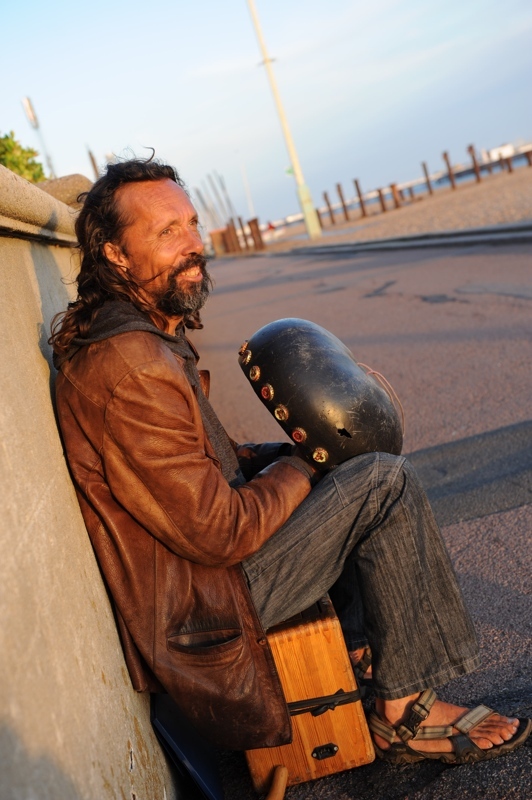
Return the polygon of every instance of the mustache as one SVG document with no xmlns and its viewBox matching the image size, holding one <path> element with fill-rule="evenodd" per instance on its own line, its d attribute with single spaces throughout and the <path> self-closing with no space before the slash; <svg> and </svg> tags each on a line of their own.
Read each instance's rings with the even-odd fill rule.
<svg viewBox="0 0 532 800">
<path fill-rule="evenodd" d="M 170 280 L 177 278 L 182 273 L 194 267 L 199 267 L 204 277 L 207 277 L 207 269 L 208 257 L 201 254 L 191 254 L 180 264 L 170 271 L 169 276 Z"/>
<path fill-rule="evenodd" d="M 200 254 L 192 254 L 174 268 L 169 270 L 165 287 L 154 297 L 156 308 L 168 316 L 181 316 L 188 320 L 201 309 L 205 303 L 213 283 L 211 277 L 206 269 L 207 257 Z M 180 286 L 179 275 L 190 268 L 199 268 L 202 278 L 200 282 L 186 282 L 185 286 Z"/>
</svg>

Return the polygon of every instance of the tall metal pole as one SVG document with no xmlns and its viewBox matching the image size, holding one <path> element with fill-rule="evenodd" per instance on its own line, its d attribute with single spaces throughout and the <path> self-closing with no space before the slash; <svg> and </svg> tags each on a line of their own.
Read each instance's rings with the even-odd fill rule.
<svg viewBox="0 0 532 800">
<path fill-rule="evenodd" d="M 32 127 L 36 130 L 41 142 L 42 150 L 47 164 L 51 179 L 55 179 L 56 177 L 51 158 L 46 148 L 43 135 L 40 127 L 39 122 L 29 97 L 24 97 L 22 103 L 27 117 Z"/>
<path fill-rule="evenodd" d="M 216 202 L 211 195 L 208 186 L 203 180 L 201 183 L 202 189 L 208 201 L 209 205 L 213 212 L 217 221 L 217 226 L 223 229 L 224 225 L 223 219 L 225 216 L 225 210 L 222 208 L 220 216 L 220 209 L 217 207 Z"/>
<path fill-rule="evenodd" d="M 314 239 L 322 236 L 319 222 L 309 189 L 305 183 L 299 160 L 283 108 L 272 68 L 272 62 L 268 55 L 259 22 L 254 0 L 247 0 L 250 12 L 270 84 L 284 136 L 297 188 L 297 192 L 309 238 Z"/>
<path fill-rule="evenodd" d="M 94 172 L 95 180 L 98 180 L 100 176 L 98 166 L 94 155 L 88 146 L 87 145 L 87 149 L 90 162 Z"/>
<path fill-rule="evenodd" d="M 227 190 L 226 184 L 224 178 L 214 170 L 214 174 L 217 179 L 226 203 L 230 211 L 230 216 L 235 220 L 237 219 L 237 215 Z"/>
<path fill-rule="evenodd" d="M 220 208 L 222 209 L 222 213 L 228 222 L 232 216 L 230 207 L 225 205 L 224 201 L 219 193 L 213 178 L 209 173 L 207 177 Z"/>
</svg>

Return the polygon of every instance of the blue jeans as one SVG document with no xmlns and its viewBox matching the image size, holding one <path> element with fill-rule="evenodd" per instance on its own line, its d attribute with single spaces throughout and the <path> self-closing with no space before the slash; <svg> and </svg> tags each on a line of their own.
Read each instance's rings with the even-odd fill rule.
<svg viewBox="0 0 532 800">
<path fill-rule="evenodd" d="M 478 647 L 473 626 L 463 601 L 450 560 L 426 496 L 412 467 L 404 458 L 381 453 L 370 453 L 352 459 L 331 470 L 311 492 L 290 518 L 262 548 L 243 563 L 254 603 L 265 629 L 307 608 L 329 591 L 339 617 L 348 649 L 353 650 L 368 642 L 372 649 L 373 681 L 376 695 L 384 699 L 395 699 L 431 688 L 474 670 L 479 664 Z"/>
</svg>

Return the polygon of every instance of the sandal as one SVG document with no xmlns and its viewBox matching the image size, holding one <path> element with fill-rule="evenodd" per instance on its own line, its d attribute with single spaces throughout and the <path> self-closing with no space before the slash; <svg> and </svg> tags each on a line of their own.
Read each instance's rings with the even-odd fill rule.
<svg viewBox="0 0 532 800">
<path fill-rule="evenodd" d="M 356 680 L 361 693 L 362 698 L 365 698 L 368 693 L 372 690 L 373 686 L 372 677 L 365 677 L 367 672 L 371 666 L 372 662 L 372 655 L 370 647 L 366 645 L 362 656 L 357 662 L 352 665 Z"/>
<path fill-rule="evenodd" d="M 512 751 L 524 743 L 532 730 L 532 720 L 520 719 L 518 728 L 511 740 L 484 750 L 478 747 L 468 735 L 471 730 L 495 712 L 486 706 L 481 705 L 465 713 L 457 722 L 450 726 L 432 726 L 420 727 L 421 723 L 426 719 L 436 698 L 435 692 L 431 689 L 423 691 L 410 710 L 408 718 L 397 726 L 393 726 L 386 722 L 374 711 L 369 715 L 369 729 L 390 743 L 390 747 L 384 751 L 374 744 L 376 753 L 381 759 L 393 764 L 415 763 L 424 760 L 438 760 L 448 764 L 457 765 L 492 759 Z M 441 739 L 448 738 L 452 742 L 453 752 L 427 752 L 417 751 L 408 746 L 408 742 L 413 739 Z M 453 730 L 457 730 L 459 734 L 453 734 Z"/>
</svg>

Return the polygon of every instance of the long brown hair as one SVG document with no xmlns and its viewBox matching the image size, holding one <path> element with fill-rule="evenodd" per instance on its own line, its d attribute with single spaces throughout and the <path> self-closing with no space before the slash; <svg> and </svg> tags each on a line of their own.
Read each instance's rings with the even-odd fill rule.
<svg viewBox="0 0 532 800">
<path fill-rule="evenodd" d="M 56 315 L 52 322 L 52 334 L 49 341 L 57 355 L 67 355 L 74 338 L 87 338 L 96 313 L 107 300 L 119 300 L 132 303 L 139 309 L 164 326 L 165 319 L 155 308 L 142 300 L 141 287 L 130 274 L 126 275 L 106 258 L 103 245 L 108 242 L 119 244 L 127 222 L 119 207 L 115 194 L 119 188 L 129 183 L 170 179 L 186 190 L 183 182 L 173 167 L 151 159 L 133 159 L 107 165 L 107 173 L 97 180 L 89 191 L 80 195 L 78 199 L 83 205 L 74 225 L 81 257 L 81 268 L 76 281 L 78 290 L 77 299 L 68 305 L 67 310 Z M 202 328 L 198 312 L 184 321 L 188 328 Z"/>
</svg>

